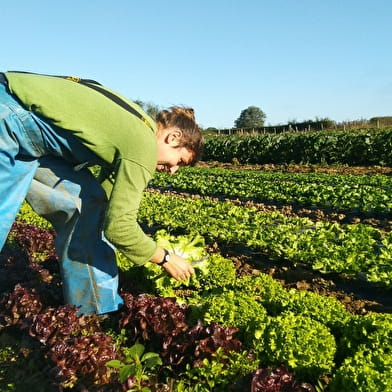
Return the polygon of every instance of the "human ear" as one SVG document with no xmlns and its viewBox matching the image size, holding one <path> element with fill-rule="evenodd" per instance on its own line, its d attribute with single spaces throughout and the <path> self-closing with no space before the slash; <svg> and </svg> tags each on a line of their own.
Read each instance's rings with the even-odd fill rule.
<svg viewBox="0 0 392 392">
<path fill-rule="evenodd" d="M 182 131 L 178 129 L 172 129 L 167 135 L 167 142 L 172 145 L 176 146 L 180 144 L 180 141 L 183 135 Z"/>
</svg>

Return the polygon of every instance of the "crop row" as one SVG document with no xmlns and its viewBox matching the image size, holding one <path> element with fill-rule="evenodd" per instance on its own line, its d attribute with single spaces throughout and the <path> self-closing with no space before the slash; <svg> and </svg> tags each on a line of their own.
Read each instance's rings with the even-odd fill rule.
<svg viewBox="0 0 392 392">
<path fill-rule="evenodd" d="M 230 244 L 238 244 L 264 253 L 270 260 L 279 261 L 285 260 L 295 264 L 305 264 L 316 270 L 326 273 L 334 272 L 350 274 L 387 287 L 392 284 L 392 234 L 383 235 L 378 229 L 362 224 L 348 225 L 326 222 L 314 222 L 306 218 L 291 218 L 277 212 L 265 213 L 249 207 L 236 206 L 229 202 L 218 202 L 202 199 L 187 199 L 164 195 L 158 193 L 146 192 L 141 204 L 139 218 L 141 222 L 150 226 L 157 226 L 161 225 L 169 230 L 198 233 L 210 240 Z"/>
<path fill-rule="evenodd" d="M 309 163 L 318 164 L 322 163 L 333 164 L 347 164 L 351 166 L 361 165 L 366 166 L 373 165 L 392 166 L 392 130 L 368 129 L 357 131 L 338 131 L 304 132 L 297 133 L 289 132 L 278 134 L 264 134 L 253 136 L 220 136 L 207 138 L 202 160 L 213 160 L 221 162 L 231 162 L 235 159 L 242 163 L 254 163 L 258 164 L 271 163 Z"/>
<path fill-rule="evenodd" d="M 291 204 L 306 206 L 327 207 L 342 211 L 353 211 L 365 213 L 390 213 L 392 209 L 392 181 L 391 177 L 380 175 L 369 176 L 339 175 L 333 175 L 317 173 L 298 173 L 300 174 L 258 171 L 194 168 L 183 168 L 174 176 L 170 176 L 166 173 L 157 173 L 150 183 L 151 187 L 167 188 L 204 195 L 223 195 L 231 197 L 251 198 L 258 201 L 270 203 Z"/>
</svg>

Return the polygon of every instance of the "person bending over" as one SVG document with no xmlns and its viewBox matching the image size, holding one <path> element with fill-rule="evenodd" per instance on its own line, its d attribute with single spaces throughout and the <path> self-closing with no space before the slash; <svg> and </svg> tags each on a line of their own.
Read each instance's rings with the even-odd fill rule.
<svg viewBox="0 0 392 392">
<path fill-rule="evenodd" d="M 0 250 L 3 246 L 21 205 L 25 199 L 37 213 L 51 222 L 56 232 L 55 246 L 59 258 L 65 303 L 80 307 L 79 314 L 102 314 L 118 310 L 124 304 L 118 292 L 118 271 L 115 252 L 120 250 L 135 266 L 149 262 L 159 264 L 178 281 L 188 278 L 194 271 L 190 263 L 178 255 L 170 254 L 143 232 L 137 221 L 137 213 L 144 190 L 156 170 L 174 174 L 180 166 L 191 165 L 199 159 L 203 145 L 203 137 L 196 123 L 193 109 L 176 106 L 159 112 L 154 120 L 135 103 L 92 80 L 61 76 L 12 71 L 0 73 Z M 95 165 L 102 167 L 99 178 L 94 177 L 88 167 Z"/>
</svg>

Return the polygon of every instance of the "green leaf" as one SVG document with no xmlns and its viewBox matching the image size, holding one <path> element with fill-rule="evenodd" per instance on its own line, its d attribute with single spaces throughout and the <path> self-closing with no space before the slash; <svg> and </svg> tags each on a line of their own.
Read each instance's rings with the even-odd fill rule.
<svg viewBox="0 0 392 392">
<path fill-rule="evenodd" d="M 155 358 L 158 357 L 159 359 L 159 354 L 152 352 L 147 352 L 147 353 L 143 355 L 142 360 L 143 361 L 147 360 L 151 358 Z"/>
<path fill-rule="evenodd" d="M 129 365 L 126 365 L 122 367 L 119 373 L 119 377 L 121 382 L 124 382 L 128 377 L 132 377 L 135 376 L 136 372 L 136 366 L 133 364 Z"/>
<path fill-rule="evenodd" d="M 150 357 L 146 359 L 143 356 L 143 360 L 142 360 L 147 368 L 152 368 L 158 365 L 162 365 L 162 361 L 160 357 L 157 354 L 156 356 Z"/>
<path fill-rule="evenodd" d="M 263 336 L 264 330 L 262 330 L 256 329 L 254 334 L 256 339 L 260 339 Z"/>
<path fill-rule="evenodd" d="M 106 366 L 111 367 L 117 369 L 119 369 L 125 365 L 120 361 L 118 360 L 111 360 L 107 362 L 106 361 Z"/>
<path fill-rule="evenodd" d="M 129 349 L 128 354 L 130 356 L 134 359 L 139 358 L 142 356 L 145 349 L 143 345 L 139 343 L 136 343 Z"/>
</svg>

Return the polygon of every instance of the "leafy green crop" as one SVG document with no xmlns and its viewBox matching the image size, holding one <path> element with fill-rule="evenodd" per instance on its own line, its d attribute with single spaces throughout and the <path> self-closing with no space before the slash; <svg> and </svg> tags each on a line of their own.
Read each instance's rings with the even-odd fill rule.
<svg viewBox="0 0 392 392">
<path fill-rule="evenodd" d="M 389 213 L 392 209 L 392 181 L 389 176 L 377 175 L 370 176 L 366 175 L 337 175 L 321 173 L 286 173 L 262 171 L 239 170 L 233 170 L 218 168 L 183 168 L 174 176 L 161 172 L 156 173 L 153 179 L 150 183 L 150 187 L 166 188 L 203 195 L 222 195 L 229 197 L 251 198 L 255 200 L 268 203 L 291 204 L 306 206 L 315 206 L 342 211 L 357 211 L 369 213 Z"/>
<path fill-rule="evenodd" d="M 235 281 L 234 288 L 235 292 L 244 292 L 253 297 L 255 301 L 259 302 L 267 310 L 269 315 L 276 315 L 281 313 L 290 300 L 290 295 L 282 285 L 282 284 L 275 280 L 270 276 L 261 272 L 260 274 L 240 277 Z"/>
<path fill-rule="evenodd" d="M 255 347 L 261 359 L 262 363 L 279 365 L 283 363 L 300 377 L 315 379 L 321 375 L 331 372 L 334 365 L 334 357 L 336 350 L 336 343 L 334 337 L 326 326 L 308 316 L 289 314 L 279 316 L 270 318 L 261 340 L 255 339 Z"/>
<path fill-rule="evenodd" d="M 203 237 L 199 235 L 190 236 L 188 235 L 183 235 L 175 236 L 171 234 L 164 230 L 159 230 L 155 235 L 155 240 L 157 241 L 158 245 L 165 249 L 167 249 L 170 253 L 174 253 L 184 258 L 190 262 L 198 261 L 207 255 L 205 248 L 205 242 Z"/>
<path fill-rule="evenodd" d="M 388 349 L 392 354 L 392 314 L 382 313 L 371 313 L 361 316 L 355 315 L 344 325 L 342 338 L 339 345 L 339 350 L 343 356 L 350 356 L 357 351 L 358 347 L 362 345 L 371 350 L 376 350 L 381 347 Z"/>
<path fill-rule="evenodd" d="M 173 230 L 202 235 L 206 240 L 232 245 L 238 244 L 262 252 L 270 259 L 276 261 L 284 260 L 307 265 L 324 273 L 335 272 L 367 277 L 368 271 L 371 281 L 387 288 L 392 276 L 392 246 L 388 245 L 390 241 L 389 237 L 384 242 L 381 231 L 368 225 L 361 224 L 341 225 L 337 223 L 323 222 L 314 223 L 308 218 L 289 218 L 277 212 L 271 213 L 264 213 L 252 208 L 236 206 L 229 202 L 217 202 L 202 199 L 194 200 L 161 195 L 147 192 L 142 200 L 139 216 L 140 221 L 149 225 L 164 225 L 169 232 Z M 376 271 L 383 271 L 383 274 L 377 275 Z"/>
<path fill-rule="evenodd" d="M 202 306 L 202 314 L 203 320 L 207 323 L 214 322 L 227 327 L 231 327 L 235 326 L 239 329 L 238 336 L 244 342 L 245 347 L 250 348 L 254 336 L 256 332 L 264 329 L 267 317 L 267 312 L 263 306 L 255 300 L 254 295 L 241 291 L 225 291 L 214 293 L 205 297 Z"/>
<path fill-rule="evenodd" d="M 386 348 L 379 347 L 375 350 L 363 347 L 355 353 L 353 357 L 346 358 L 343 364 L 337 370 L 329 386 L 329 392 L 388 392 L 392 391 L 392 355 L 390 347 Z"/>
<path fill-rule="evenodd" d="M 313 292 L 293 290 L 288 293 L 289 302 L 285 305 L 281 305 L 285 312 L 290 312 L 298 315 L 299 314 L 309 317 L 325 325 L 334 331 L 340 332 L 352 317 L 352 316 L 345 308 L 343 304 L 333 297 L 323 296 L 317 294 Z"/>
<path fill-rule="evenodd" d="M 127 386 L 128 392 L 151 392 L 151 389 L 144 383 L 150 379 L 151 371 L 158 366 L 163 364 L 159 354 L 151 352 L 145 352 L 145 347 L 141 344 L 137 343 L 132 346 L 123 350 L 124 354 L 124 358 L 122 361 L 115 359 L 107 362 L 106 366 L 119 370 L 119 378 L 121 383 L 125 383 L 127 380 Z"/>
<path fill-rule="evenodd" d="M 246 386 L 247 376 L 252 373 L 257 369 L 257 361 L 245 351 L 240 353 L 232 352 L 228 357 L 220 347 L 218 350 L 212 355 L 211 359 L 203 359 L 201 366 L 194 367 L 187 366 L 186 370 L 180 376 L 175 378 L 174 382 L 173 391 L 178 392 L 227 392 L 230 384 L 236 384 L 241 386 L 241 380 Z"/>
<path fill-rule="evenodd" d="M 242 135 L 212 137 L 206 140 L 203 156 L 204 161 L 212 160 L 223 162 L 232 162 L 234 158 L 243 163 L 255 163 L 259 164 L 270 163 L 308 163 L 347 164 L 352 166 L 359 165 L 379 165 L 392 166 L 392 150 L 388 148 L 391 144 L 391 129 L 365 129 L 353 131 L 335 131 L 303 132 L 299 133 L 289 132 L 274 134 L 267 133 L 254 136 Z"/>
<path fill-rule="evenodd" d="M 141 267 L 130 267 L 128 262 L 118 255 L 120 268 L 126 271 L 129 277 L 133 274 L 137 275 L 137 279 L 150 282 L 152 291 L 162 296 L 173 297 L 179 297 L 178 292 L 182 290 L 201 292 L 227 286 L 233 284 L 235 280 L 236 269 L 232 261 L 223 257 L 219 254 L 208 254 L 206 250 L 204 238 L 199 234 L 181 235 L 175 236 L 164 230 L 159 230 L 154 237 L 159 245 L 174 253 L 179 254 L 191 263 L 195 270 L 195 274 L 188 279 L 183 281 L 177 281 L 158 265 L 151 263 L 147 263 Z"/>
</svg>

